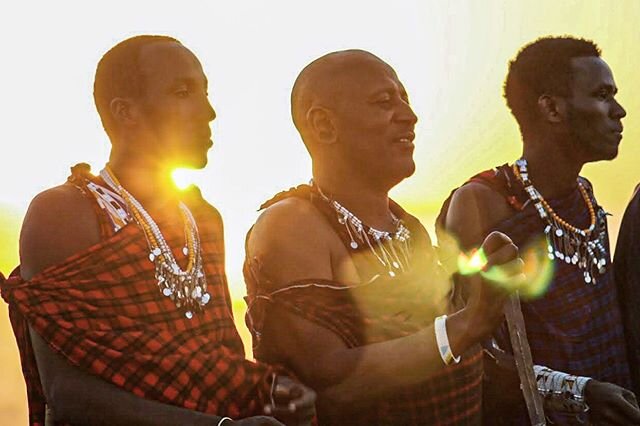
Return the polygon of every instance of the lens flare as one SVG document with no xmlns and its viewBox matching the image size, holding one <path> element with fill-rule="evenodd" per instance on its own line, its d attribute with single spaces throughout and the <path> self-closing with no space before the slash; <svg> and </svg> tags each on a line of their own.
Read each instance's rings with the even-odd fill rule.
<svg viewBox="0 0 640 426">
<path fill-rule="evenodd" d="M 178 189 L 183 190 L 187 189 L 190 185 L 194 184 L 193 173 L 196 172 L 192 169 L 182 168 L 178 168 L 172 171 L 172 178 L 175 184 Z"/>
<path fill-rule="evenodd" d="M 481 247 L 480 249 L 474 250 L 468 256 L 461 252 L 458 258 L 458 270 L 460 274 L 465 275 L 470 275 L 476 273 L 481 272 L 487 263 L 487 258 L 484 251 Z"/>
<path fill-rule="evenodd" d="M 457 260 L 458 272 L 462 275 L 469 275 L 478 273 L 487 280 L 510 291 L 518 291 L 523 299 L 528 300 L 535 299 L 543 296 L 547 290 L 553 278 L 554 265 L 547 255 L 547 240 L 543 236 L 519 251 L 524 264 L 523 274 L 514 274 L 513 265 L 496 265 L 486 269 L 487 261 L 487 256 L 482 248 L 472 251 L 468 254 L 460 253 Z"/>
<path fill-rule="evenodd" d="M 548 243 L 545 237 L 542 236 L 535 240 L 527 246 L 521 252 L 521 256 L 524 262 L 524 272 L 528 279 L 527 284 L 520 292 L 523 299 L 535 299 L 543 296 L 549 288 L 553 278 L 555 267 L 554 262 L 548 256 Z"/>
</svg>

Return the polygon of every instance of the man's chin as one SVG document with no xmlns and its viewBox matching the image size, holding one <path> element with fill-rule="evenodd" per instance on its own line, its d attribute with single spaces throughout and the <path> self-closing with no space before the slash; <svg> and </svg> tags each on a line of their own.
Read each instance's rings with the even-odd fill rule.
<svg viewBox="0 0 640 426">
<path fill-rule="evenodd" d="M 180 161 L 176 161 L 174 164 L 174 168 L 181 168 L 198 170 L 202 169 L 206 167 L 208 163 L 208 158 L 206 155 L 201 157 L 184 159 Z"/>
<path fill-rule="evenodd" d="M 588 162 L 610 161 L 616 159 L 619 151 L 617 147 L 614 148 L 616 149 L 604 150 L 592 156 L 587 162 Z"/>
<path fill-rule="evenodd" d="M 411 164 L 408 164 L 400 170 L 397 170 L 397 172 L 390 181 L 394 181 L 391 187 L 393 187 L 397 185 L 405 179 L 408 178 L 414 174 L 416 169 L 415 165 L 416 164 L 412 162 Z"/>
</svg>

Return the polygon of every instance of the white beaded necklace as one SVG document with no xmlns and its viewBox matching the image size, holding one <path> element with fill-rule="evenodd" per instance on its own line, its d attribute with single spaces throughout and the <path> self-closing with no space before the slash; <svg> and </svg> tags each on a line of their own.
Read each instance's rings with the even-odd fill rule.
<svg viewBox="0 0 640 426">
<path fill-rule="evenodd" d="M 606 271 L 608 255 L 605 245 L 606 238 L 605 211 L 599 206 L 597 213 L 586 189 L 579 179 L 577 183 L 590 215 L 590 226 L 585 229 L 580 229 L 563 220 L 550 206 L 530 181 L 527 162 L 523 157 L 514 162 L 513 169 L 514 173 L 521 182 L 529 198 L 534 205 L 540 217 L 546 224 L 544 231 L 548 245 L 548 255 L 550 259 L 558 259 L 568 264 L 574 264 L 583 271 L 584 281 L 588 284 L 596 284 L 598 275 L 603 275 Z"/>
<path fill-rule="evenodd" d="M 186 270 L 182 270 L 174 256 L 172 251 L 154 220 L 138 201 L 125 189 L 121 185 L 109 167 L 107 166 L 99 173 L 103 179 L 126 203 L 130 216 L 130 220 L 134 220 L 142 229 L 147 241 L 149 249 L 149 260 L 155 264 L 155 276 L 161 293 L 172 300 L 178 308 L 184 308 L 186 318 L 190 319 L 210 301 L 210 295 L 207 291 L 206 277 L 204 273 L 198 229 L 194 217 L 186 205 L 180 201 L 179 206 L 184 222 L 186 244 L 183 250 L 184 255 L 189 257 L 189 262 Z"/>
<path fill-rule="evenodd" d="M 393 222 L 396 227 L 396 231 L 392 233 L 375 229 L 366 225 L 354 214 L 335 200 L 331 199 L 325 195 L 319 187 L 312 180 L 311 185 L 316 188 L 322 199 L 330 205 L 337 213 L 337 219 L 340 224 L 344 225 L 350 238 L 350 245 L 351 249 L 356 250 L 362 245 L 366 245 L 374 255 L 379 262 L 386 268 L 389 276 L 395 277 L 398 271 L 406 271 L 410 262 L 410 248 L 409 246 L 411 235 L 410 231 L 404 225 L 403 221 L 390 212 Z M 399 242 L 399 250 L 396 250 L 394 242 Z"/>
</svg>

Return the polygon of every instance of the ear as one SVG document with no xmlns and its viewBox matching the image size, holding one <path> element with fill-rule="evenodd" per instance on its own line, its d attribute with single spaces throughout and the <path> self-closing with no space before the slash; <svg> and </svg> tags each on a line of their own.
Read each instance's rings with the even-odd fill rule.
<svg viewBox="0 0 640 426">
<path fill-rule="evenodd" d="M 127 98 L 120 98 L 118 97 L 111 100 L 110 105 L 110 111 L 112 116 L 117 123 L 122 126 L 130 126 L 136 123 L 138 118 L 138 111 L 135 104 L 131 99 Z"/>
<path fill-rule="evenodd" d="M 306 117 L 309 129 L 315 137 L 318 142 L 324 144 L 332 144 L 336 142 L 337 138 L 337 134 L 333 118 L 333 114 L 325 108 L 320 106 L 312 106 L 307 112 Z"/>
<path fill-rule="evenodd" d="M 566 119 L 567 111 L 567 102 L 565 98 L 552 95 L 543 94 L 538 99 L 538 109 L 544 121 L 551 123 L 558 123 L 563 121 Z"/>
</svg>

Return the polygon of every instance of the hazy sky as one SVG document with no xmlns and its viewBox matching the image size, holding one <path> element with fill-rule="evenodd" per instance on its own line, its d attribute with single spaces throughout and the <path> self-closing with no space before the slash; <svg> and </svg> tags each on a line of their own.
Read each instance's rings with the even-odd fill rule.
<svg viewBox="0 0 640 426">
<path fill-rule="evenodd" d="M 157 1 L 113 0 L 106 2 L 12 0 L 0 5 L 0 36 L 2 40 L 0 120 L 0 271 L 6 274 L 18 263 L 17 242 L 19 226 L 30 199 L 43 189 L 63 182 L 71 165 L 82 161 L 92 163 L 95 172 L 104 165 L 110 148 L 92 104 L 92 82 L 96 64 L 104 52 L 124 38 L 144 32 L 176 36 L 200 58 L 209 77 L 211 100 L 219 116 L 213 123 L 214 143 L 208 168 L 192 175 L 208 199 L 220 209 L 226 224 L 227 269 L 234 299 L 244 294 L 241 272 L 244 235 L 256 217 L 255 208 L 274 193 L 310 179 L 310 162 L 289 118 L 289 91 L 299 70 L 314 58 L 330 51 L 347 48 L 366 48 L 392 64 L 406 87 L 419 120 L 416 133 L 416 174 L 394 190 L 394 197 L 432 229 L 433 217 L 449 191 L 477 171 L 516 159 L 520 148 L 518 131 L 501 98 L 501 88 L 509 60 L 523 44 L 547 34 L 572 34 L 597 40 L 620 88 L 619 99 L 628 111 L 620 157 L 613 162 L 587 166 L 583 173 L 593 181 L 599 201 L 612 213 L 610 228 L 615 236 L 624 207 L 640 175 L 637 160 L 640 156 L 640 83 L 637 76 L 640 65 L 640 0 L 480 0 L 310 1 L 298 0 Z M 0 424 L 26 424 L 26 402 L 17 353 L 4 306 L 0 308 Z M 238 326 L 246 341 L 246 330 L 238 317 Z"/>
<path fill-rule="evenodd" d="M 394 191 L 394 196 L 431 227 L 433 216 L 450 190 L 479 170 L 516 159 L 520 146 L 518 131 L 501 98 L 501 88 L 508 61 L 524 43 L 546 34 L 571 34 L 592 38 L 600 44 L 620 87 L 620 100 L 629 110 L 620 158 L 614 162 L 588 167 L 584 173 L 594 181 L 598 197 L 613 214 L 613 231 L 639 174 L 634 161 L 640 153 L 636 143 L 639 131 L 636 69 L 640 63 L 636 24 L 640 15 L 639 1 L 423 1 L 255 1 L 205 1 L 13 2 L 0 13 L 0 34 L 3 40 L 2 93 L 0 97 L 2 156 L 0 199 L 0 269 L 6 274 L 17 262 L 17 228 L 30 199 L 41 190 L 65 181 L 70 166 L 81 161 L 89 162 L 97 172 L 108 158 L 109 143 L 101 128 L 91 95 L 93 76 L 97 61 L 108 48 L 128 36 L 144 33 L 168 34 L 177 37 L 199 57 L 210 80 L 210 97 L 219 117 L 213 122 L 214 144 L 207 169 L 191 174 L 209 200 L 222 212 L 226 227 L 228 270 L 235 298 L 244 291 L 240 273 L 244 235 L 255 218 L 258 205 L 278 191 L 310 179 L 310 162 L 289 117 L 289 92 L 298 71 L 311 60 L 332 50 L 363 47 L 391 63 L 406 87 L 419 119 L 415 155 L 418 171 Z"/>
</svg>

